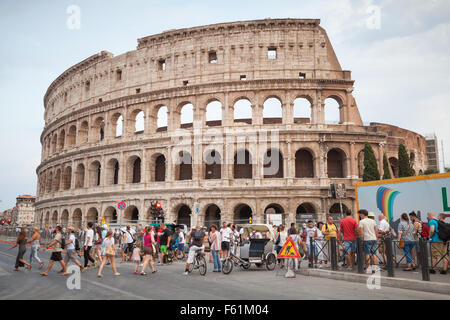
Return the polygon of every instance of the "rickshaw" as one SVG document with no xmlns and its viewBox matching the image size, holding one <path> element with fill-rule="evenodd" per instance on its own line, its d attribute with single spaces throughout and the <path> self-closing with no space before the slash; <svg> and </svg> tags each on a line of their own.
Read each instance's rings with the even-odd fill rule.
<svg viewBox="0 0 450 320">
<path fill-rule="evenodd" d="M 242 226 L 243 230 L 242 241 L 239 247 L 239 257 L 230 251 L 229 257 L 223 261 L 222 270 L 223 274 L 229 274 L 232 270 L 234 265 L 242 267 L 244 269 L 249 269 L 252 263 L 258 266 L 265 265 L 268 270 L 274 270 L 277 262 L 275 247 L 275 236 L 273 226 L 268 224 L 247 224 Z M 254 234 L 260 233 L 262 237 L 261 239 L 254 238 Z"/>
</svg>

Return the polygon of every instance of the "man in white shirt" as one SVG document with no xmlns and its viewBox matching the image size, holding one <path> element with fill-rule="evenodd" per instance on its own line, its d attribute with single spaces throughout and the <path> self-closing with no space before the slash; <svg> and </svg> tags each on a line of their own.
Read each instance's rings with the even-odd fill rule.
<svg viewBox="0 0 450 320">
<path fill-rule="evenodd" d="M 379 246 L 379 250 L 380 254 L 384 256 L 384 261 L 387 261 L 386 256 L 385 244 L 383 240 L 384 239 L 389 236 L 390 232 L 390 227 L 389 223 L 385 218 L 384 214 L 380 214 L 378 217 L 379 221 L 379 229 L 378 233 L 380 238 L 382 239 Z"/>
<path fill-rule="evenodd" d="M 232 225 L 230 224 L 227 225 L 224 221 L 222 229 L 220 230 L 222 242 L 221 245 L 222 253 L 221 257 L 222 259 L 226 259 L 228 257 L 230 248 L 230 242 L 232 233 L 233 233 L 230 227 Z"/>
<path fill-rule="evenodd" d="M 93 264 L 96 261 L 91 257 L 90 252 L 91 248 L 92 248 L 94 236 L 94 232 L 92 228 L 93 224 L 92 222 L 88 222 L 87 226 L 87 230 L 85 231 L 84 250 L 83 252 L 84 256 L 84 269 L 87 269 L 90 260 Z"/>
<path fill-rule="evenodd" d="M 73 261 L 75 264 L 79 266 L 80 270 L 84 269 L 78 259 L 78 255 L 75 249 L 75 244 L 76 240 L 73 227 L 69 227 L 67 228 L 69 235 L 68 239 L 66 242 L 66 255 L 64 259 L 64 261 L 68 266 L 69 261 Z"/>
<path fill-rule="evenodd" d="M 359 223 L 358 231 L 363 240 L 364 244 L 364 252 L 366 256 L 366 265 L 365 269 L 366 271 L 369 265 L 371 257 L 372 259 L 372 265 L 377 267 L 377 261 L 376 252 L 377 248 L 378 228 L 376 222 L 373 220 L 368 218 L 369 213 L 366 209 L 362 209 L 357 212 L 361 215 L 362 219 Z M 372 269 L 372 273 L 375 273 L 375 270 Z"/>
<path fill-rule="evenodd" d="M 131 256 L 133 251 L 134 236 L 135 232 L 134 229 L 131 229 L 130 226 L 126 226 L 125 234 L 126 236 L 126 241 L 125 254 L 129 255 L 128 256 L 128 260 L 131 260 Z"/>
</svg>

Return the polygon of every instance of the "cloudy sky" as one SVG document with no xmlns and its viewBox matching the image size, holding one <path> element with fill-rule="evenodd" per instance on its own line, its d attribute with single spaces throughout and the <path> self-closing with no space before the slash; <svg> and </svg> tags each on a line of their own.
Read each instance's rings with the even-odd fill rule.
<svg viewBox="0 0 450 320">
<path fill-rule="evenodd" d="M 36 168 L 40 162 L 41 147 L 39 139 L 43 128 L 43 97 L 49 84 L 66 69 L 89 56 L 104 49 L 118 55 L 136 48 L 138 38 L 161 32 L 170 29 L 232 21 L 270 18 L 319 18 L 327 32 L 343 69 L 352 70 L 352 78 L 356 80 L 354 95 L 364 122 L 386 122 L 424 134 L 435 133 L 444 143 L 446 164 L 450 167 L 450 0 L 343 0 L 321 1 L 285 0 L 229 1 L 90 0 L 16 0 L 2 0 L 0 4 L 0 87 L 2 116 L 0 128 L 2 157 L 0 157 L 0 211 L 12 207 L 18 194 L 36 194 Z M 73 5 L 80 7 L 80 29 L 67 28 L 68 8 Z"/>
</svg>

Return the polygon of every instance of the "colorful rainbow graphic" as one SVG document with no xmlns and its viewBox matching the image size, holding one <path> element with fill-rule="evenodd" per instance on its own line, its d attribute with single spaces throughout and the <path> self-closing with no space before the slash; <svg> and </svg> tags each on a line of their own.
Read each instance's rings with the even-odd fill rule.
<svg viewBox="0 0 450 320">
<path fill-rule="evenodd" d="M 388 221 L 391 221 L 393 218 L 393 208 L 394 200 L 396 197 L 400 192 L 385 187 L 382 187 L 378 188 L 376 197 L 377 205 L 378 209 L 383 213 Z"/>
</svg>

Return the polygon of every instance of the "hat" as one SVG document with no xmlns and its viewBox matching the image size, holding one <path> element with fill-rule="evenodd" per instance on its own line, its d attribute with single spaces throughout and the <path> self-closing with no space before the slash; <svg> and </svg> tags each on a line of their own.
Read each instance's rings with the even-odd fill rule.
<svg viewBox="0 0 450 320">
<path fill-rule="evenodd" d="M 368 217 L 375 217 L 374 213 L 373 212 L 369 212 L 368 215 Z"/>
</svg>

